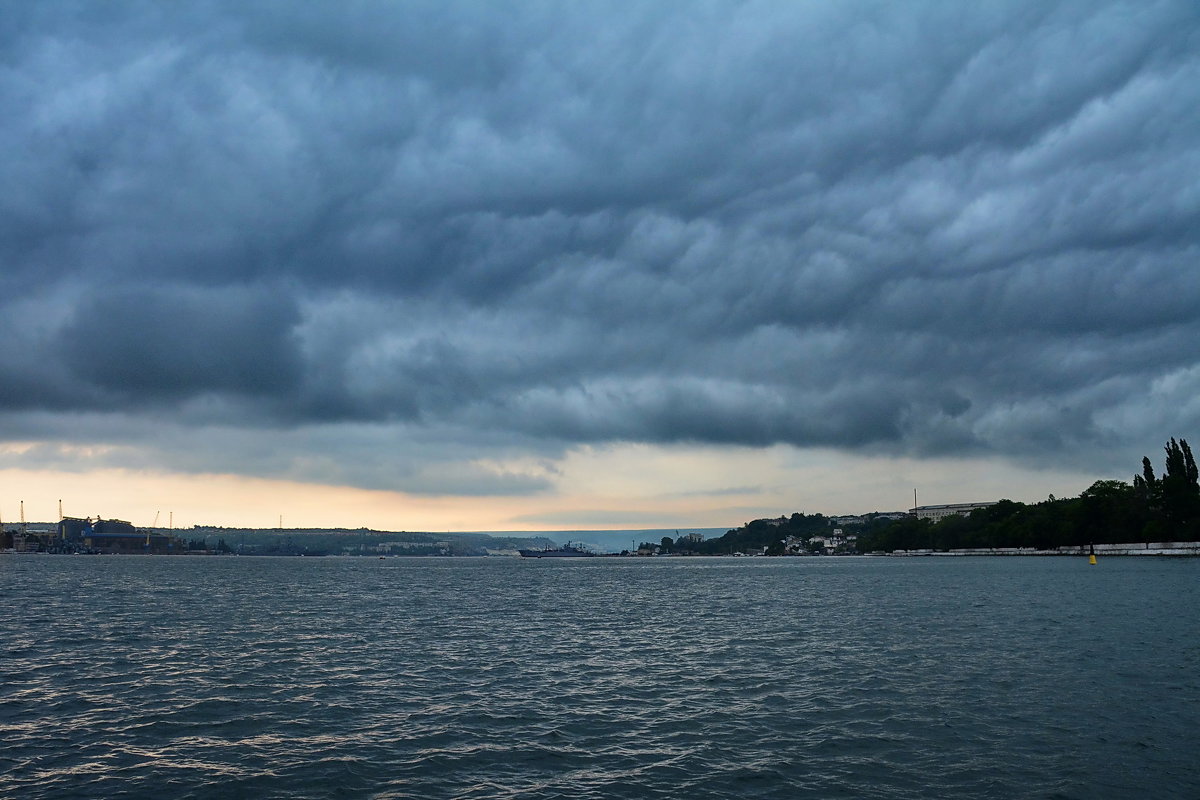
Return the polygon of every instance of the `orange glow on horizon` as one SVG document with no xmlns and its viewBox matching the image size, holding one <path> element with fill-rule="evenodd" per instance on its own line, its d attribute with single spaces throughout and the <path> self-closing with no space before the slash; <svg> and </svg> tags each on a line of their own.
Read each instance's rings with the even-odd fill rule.
<svg viewBox="0 0 1200 800">
<path fill-rule="evenodd" d="M 121 518 L 141 527 L 157 526 L 189 529 L 196 525 L 270 529 L 282 524 L 285 529 L 328 528 L 422 531 L 540 531 L 733 528 L 753 519 L 797 512 L 833 515 L 905 510 L 911 505 L 913 487 L 920 487 L 925 502 L 964 502 L 1002 498 L 1035 503 L 1051 493 L 1064 497 L 1083 491 L 1096 477 L 1052 471 L 1037 472 L 1011 464 L 981 460 L 916 460 L 866 456 L 779 446 L 763 449 L 652 446 L 627 444 L 604 447 L 580 447 L 558 462 L 554 487 L 543 493 L 510 496 L 422 495 L 225 474 L 188 474 L 119 469 L 77 471 L 0 469 L 0 516 L 6 525 L 16 522 L 23 499 L 26 521 L 56 522 L 60 498 L 65 516 Z"/>
<path fill-rule="evenodd" d="M 17 521 L 19 502 L 23 501 L 27 521 L 56 522 L 60 498 L 64 516 L 118 518 L 145 528 L 153 525 L 157 515 L 158 527 L 188 529 L 196 525 L 274 529 L 281 520 L 285 529 L 365 527 L 378 530 L 437 531 L 553 531 L 580 526 L 530 520 L 528 516 L 566 514 L 579 507 L 594 508 L 602 516 L 605 508 L 614 508 L 612 524 L 592 526 L 611 529 L 668 527 L 658 522 L 664 508 L 643 502 L 614 503 L 611 497 L 477 497 L 423 496 L 221 474 L 180 475 L 109 469 L 84 472 L 0 470 L 4 494 L 0 499 L 0 518 L 7 524 Z M 680 522 L 696 516 L 696 508 L 674 503 Z M 628 523 L 640 510 L 647 515 L 647 524 Z M 691 522 L 690 527 L 711 527 L 700 522 Z"/>
</svg>

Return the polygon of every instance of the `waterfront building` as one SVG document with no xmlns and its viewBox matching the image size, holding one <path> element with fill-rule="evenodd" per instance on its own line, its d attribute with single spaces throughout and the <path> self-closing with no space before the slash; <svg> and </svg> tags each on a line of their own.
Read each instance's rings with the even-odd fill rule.
<svg viewBox="0 0 1200 800">
<path fill-rule="evenodd" d="M 89 518 L 63 517 L 58 524 L 57 533 L 57 539 L 74 542 L 81 542 L 85 530 L 89 529 L 92 523 Z"/>
</svg>

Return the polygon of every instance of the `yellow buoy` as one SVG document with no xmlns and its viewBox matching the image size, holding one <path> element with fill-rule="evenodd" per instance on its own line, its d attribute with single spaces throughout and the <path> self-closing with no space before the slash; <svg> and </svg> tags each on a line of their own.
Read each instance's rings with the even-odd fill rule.
<svg viewBox="0 0 1200 800">
<path fill-rule="evenodd" d="M 1096 565 L 1097 563 L 1096 557 L 1093 553 L 1089 557 L 1089 564 L 1092 565 Z"/>
</svg>

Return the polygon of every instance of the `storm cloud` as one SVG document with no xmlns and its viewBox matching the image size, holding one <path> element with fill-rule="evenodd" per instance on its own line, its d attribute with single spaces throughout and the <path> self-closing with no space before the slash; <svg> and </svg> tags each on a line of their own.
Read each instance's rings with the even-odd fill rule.
<svg viewBox="0 0 1200 800">
<path fill-rule="evenodd" d="M 1200 418 L 1200 10 L 1194 2 L 1013 3 L 371 3 L 26 3 L 7 8 L 0 26 L 0 305 L 7 330 L 0 347 L 0 438 L 129 444 L 174 469 L 231 470 L 429 493 L 511 493 L 544 489 L 554 456 L 577 445 L 621 442 L 815 446 L 900 455 L 990 454 L 1081 465 L 1197 430 Z M 481 464 L 480 458 L 550 459 L 523 475 Z"/>
</svg>

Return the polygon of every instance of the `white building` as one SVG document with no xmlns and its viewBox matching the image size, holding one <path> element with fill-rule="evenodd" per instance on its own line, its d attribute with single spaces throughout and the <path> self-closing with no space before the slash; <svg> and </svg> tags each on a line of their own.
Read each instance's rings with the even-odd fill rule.
<svg viewBox="0 0 1200 800">
<path fill-rule="evenodd" d="M 937 521 L 948 516 L 960 515 L 965 516 L 977 509 L 990 507 L 995 502 L 979 502 L 975 503 L 963 503 L 917 506 L 908 512 L 919 519 L 928 519 Z"/>
</svg>

